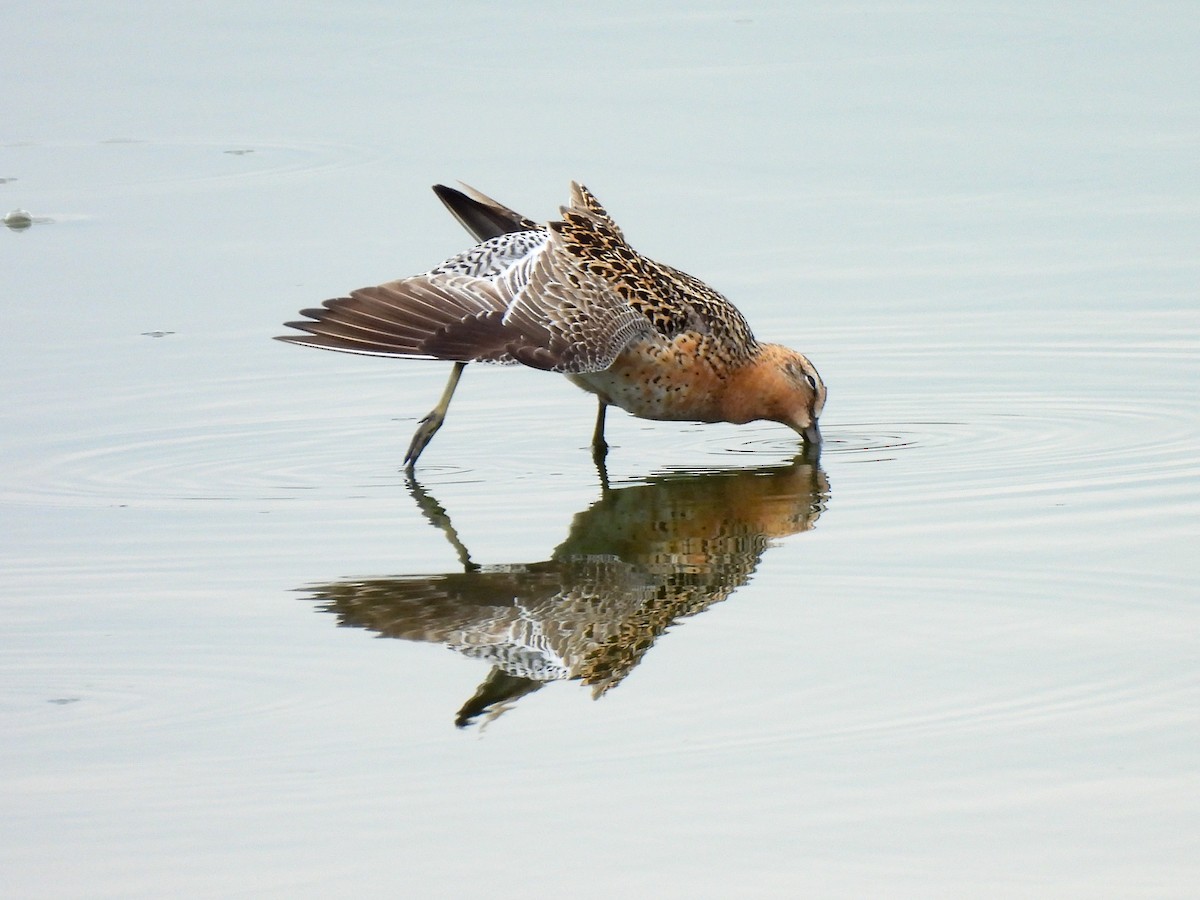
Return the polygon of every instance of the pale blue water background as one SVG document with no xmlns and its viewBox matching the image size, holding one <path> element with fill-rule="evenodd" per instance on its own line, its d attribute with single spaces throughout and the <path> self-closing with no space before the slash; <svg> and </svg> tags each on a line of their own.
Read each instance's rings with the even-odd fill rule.
<svg viewBox="0 0 1200 900">
<path fill-rule="evenodd" d="M 25 232 L 0 230 L 0 893 L 14 897 L 384 897 L 560 893 L 572 896 L 1194 896 L 1200 879 L 1200 468 L 1194 460 L 1200 429 L 1200 19 L 1191 3 L 1007 4 L 612 4 L 580 10 L 549 4 L 215 4 L 10 5 L 0 75 L 0 213 L 23 207 L 39 220 Z M 709 280 L 741 305 L 760 336 L 804 349 L 830 384 L 823 466 L 831 488 L 816 528 L 774 541 L 746 586 L 662 636 L 624 683 L 596 702 L 576 683 L 553 683 L 486 725 L 455 730 L 452 717 L 488 669 L 446 649 L 339 628 L 300 587 L 340 579 L 455 571 L 456 554 L 410 498 L 398 465 L 416 420 L 437 400 L 447 368 L 318 353 L 269 341 L 298 309 L 353 288 L 422 270 L 466 244 L 427 186 L 460 178 L 537 218 L 553 214 L 574 177 L 598 193 L 637 248 Z M 587 452 L 594 404 L 564 381 L 532 371 L 471 369 L 419 472 L 478 563 L 544 561 L 601 492 Z M 781 464 L 794 448 L 783 428 L 661 425 L 611 415 L 611 477 L 619 488 L 666 470 Z"/>
</svg>

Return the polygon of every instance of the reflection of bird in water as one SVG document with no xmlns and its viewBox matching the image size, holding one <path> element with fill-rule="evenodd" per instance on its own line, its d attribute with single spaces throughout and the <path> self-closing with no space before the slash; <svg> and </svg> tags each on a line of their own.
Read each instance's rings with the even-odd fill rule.
<svg viewBox="0 0 1200 900">
<path fill-rule="evenodd" d="M 567 539 L 543 562 L 480 567 L 471 562 L 443 510 L 415 483 L 409 483 L 424 512 L 457 547 L 467 572 L 348 581 L 310 588 L 342 625 L 367 628 L 387 637 L 442 643 L 464 655 L 492 663 L 493 671 L 459 713 L 457 723 L 466 726 L 479 714 L 498 715 L 518 698 L 553 680 L 577 679 L 591 686 L 597 698 L 623 680 L 671 623 L 719 603 L 748 580 L 772 540 L 813 528 L 829 495 L 828 481 L 816 462 L 797 459 L 791 465 L 747 470 L 666 474 L 637 485 L 606 490 L 596 503 L 576 516 Z"/>
<path fill-rule="evenodd" d="M 481 243 L 422 274 L 359 290 L 302 312 L 307 320 L 286 323 L 299 331 L 280 340 L 342 352 L 453 361 L 455 365 L 439 404 L 421 421 L 404 460 L 410 469 L 443 422 L 461 373 L 468 362 L 515 363 L 563 374 L 600 401 L 592 446 L 597 457 L 605 454 L 604 426 L 607 406 L 614 405 L 644 419 L 742 423 L 762 419 L 789 425 L 809 443 L 819 442 L 818 420 L 827 394 L 818 372 L 803 354 L 779 345 L 758 342 L 738 308 L 698 279 L 634 252 L 604 208 L 586 188 L 573 183 L 570 204 L 562 209 L 562 218 L 542 226 L 468 187 L 464 192 L 438 185 L 434 189 L 453 214 Z"/>
</svg>

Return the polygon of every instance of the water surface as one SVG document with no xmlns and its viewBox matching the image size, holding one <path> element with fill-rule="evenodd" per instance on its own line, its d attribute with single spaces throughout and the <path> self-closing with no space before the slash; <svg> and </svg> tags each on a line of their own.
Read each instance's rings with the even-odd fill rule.
<svg viewBox="0 0 1200 900">
<path fill-rule="evenodd" d="M 645 7 L 552 11 L 530 3 L 438 9 L 353 2 L 338 9 L 217 5 L 11 10 L 0 155 L 0 214 L 27 209 L 30 227 L 0 230 L 1 408 L 0 882 L 13 897 L 521 895 L 547 886 L 579 896 L 1190 896 L 1199 877 L 1197 582 L 1200 180 L 1195 17 L 1185 5 L 1105 4 L 1024 13 L 992 4 Z M 586 181 L 641 250 L 709 280 L 740 304 L 761 337 L 803 348 L 831 386 L 820 462 L 800 458 L 786 429 L 653 423 L 610 415 L 607 486 L 589 458 L 593 403 L 563 380 L 532 371 L 470 369 L 413 482 L 399 468 L 411 431 L 441 393 L 445 366 L 347 357 L 272 343 L 284 320 L 327 297 L 423 269 L 465 245 L 427 186 L 458 177 L 537 218 L 553 215 L 571 177 Z"/>
</svg>

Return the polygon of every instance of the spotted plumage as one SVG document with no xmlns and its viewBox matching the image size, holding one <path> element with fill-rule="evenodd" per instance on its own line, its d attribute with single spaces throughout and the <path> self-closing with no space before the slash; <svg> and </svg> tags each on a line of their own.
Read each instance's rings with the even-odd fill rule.
<svg viewBox="0 0 1200 900">
<path fill-rule="evenodd" d="M 786 424 L 814 443 L 820 440 L 817 424 L 826 393 L 816 369 L 801 353 L 757 341 L 744 317 L 727 299 L 697 278 L 638 254 L 591 192 L 573 183 L 570 204 L 561 210 L 561 218 L 541 226 L 468 187 L 464 192 L 438 185 L 434 191 L 480 243 L 422 274 L 355 291 L 301 312 L 308 319 L 287 324 L 305 334 L 284 336 L 280 340 L 344 352 L 453 361 L 456 365 L 441 402 L 420 424 L 405 460 L 411 466 L 443 421 L 459 377 L 467 362 L 516 363 L 562 374 L 600 400 L 593 449 L 603 455 L 605 409 L 611 404 L 646 419 L 742 423 L 761 418 Z"/>
</svg>

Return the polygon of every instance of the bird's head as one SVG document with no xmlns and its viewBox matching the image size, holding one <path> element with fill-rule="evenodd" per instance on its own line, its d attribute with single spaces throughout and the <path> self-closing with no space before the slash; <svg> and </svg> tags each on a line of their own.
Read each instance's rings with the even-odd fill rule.
<svg viewBox="0 0 1200 900">
<path fill-rule="evenodd" d="M 787 425 L 801 435 L 808 445 L 819 445 L 821 438 L 818 422 L 826 400 L 826 387 L 815 367 L 803 354 L 778 344 L 760 345 L 758 355 L 753 364 L 745 368 L 731 386 L 725 399 L 725 411 L 729 421 L 740 422 L 763 419 Z"/>
</svg>

